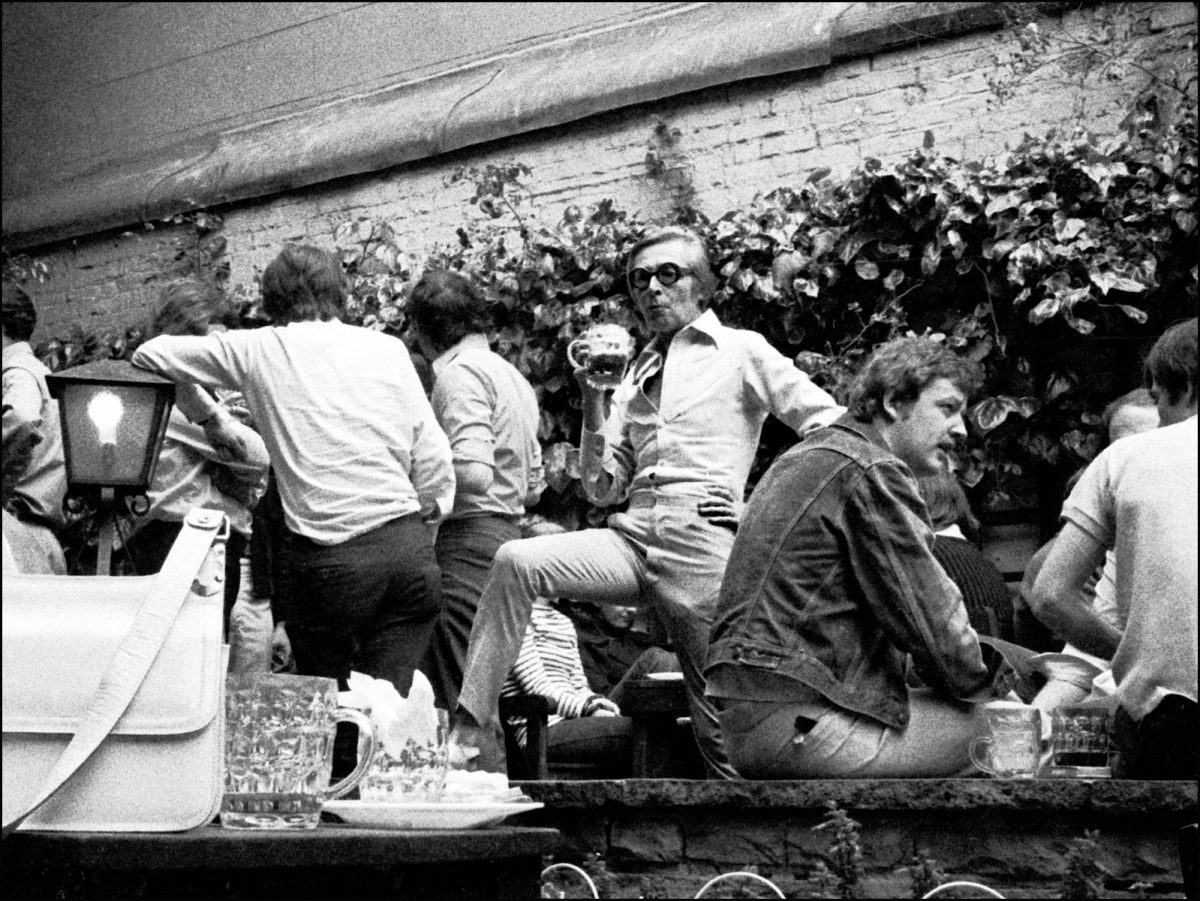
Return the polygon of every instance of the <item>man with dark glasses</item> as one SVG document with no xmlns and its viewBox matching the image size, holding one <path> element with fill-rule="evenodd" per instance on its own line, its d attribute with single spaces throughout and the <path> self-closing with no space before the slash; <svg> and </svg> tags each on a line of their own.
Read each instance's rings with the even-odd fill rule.
<svg viewBox="0 0 1200 901">
<path fill-rule="evenodd" d="M 609 516 L 608 527 L 532 538 L 506 543 L 498 553 L 482 595 L 472 633 L 451 745 L 460 764 L 477 756 L 483 769 L 502 769 L 502 743 L 497 740 L 497 697 L 519 650 L 536 596 L 560 596 L 603 604 L 640 605 L 674 647 L 683 670 L 694 732 L 711 776 L 732 778 L 702 674 L 714 607 L 741 510 L 741 500 L 766 416 L 773 414 L 798 432 L 833 422 L 844 410 L 758 333 L 725 327 L 707 307 L 717 285 L 702 239 L 686 229 L 672 228 L 650 233 L 633 247 L 627 272 L 631 296 L 651 338 L 615 392 L 589 386 L 581 370 L 575 374 L 583 395 L 582 482 L 589 501 L 603 507 L 628 501 L 628 510 Z"/>
</svg>

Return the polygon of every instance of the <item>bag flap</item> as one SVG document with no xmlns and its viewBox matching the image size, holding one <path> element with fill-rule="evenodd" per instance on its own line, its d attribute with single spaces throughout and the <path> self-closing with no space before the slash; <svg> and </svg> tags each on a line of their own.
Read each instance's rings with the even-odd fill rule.
<svg viewBox="0 0 1200 901">
<path fill-rule="evenodd" d="M 29 575 L 3 575 L 2 682 L 3 733 L 69 734 L 75 732 L 119 645 L 154 582 L 155 576 L 129 577 Z M 113 733 L 159 735 L 193 732 L 212 721 L 220 701 L 223 602 L 220 592 L 205 598 L 192 591 L 185 602 L 137 695 L 114 728 Z"/>
</svg>

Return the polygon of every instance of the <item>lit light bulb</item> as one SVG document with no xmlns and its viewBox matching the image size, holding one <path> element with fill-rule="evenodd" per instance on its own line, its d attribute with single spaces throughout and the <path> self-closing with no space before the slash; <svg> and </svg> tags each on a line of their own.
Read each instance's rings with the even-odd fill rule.
<svg viewBox="0 0 1200 901">
<path fill-rule="evenodd" d="M 101 446 L 115 448 L 117 441 L 117 428 L 124 414 L 124 406 L 119 396 L 109 391 L 101 391 L 96 394 L 88 404 L 87 411 L 89 416 L 96 428 Z"/>
</svg>

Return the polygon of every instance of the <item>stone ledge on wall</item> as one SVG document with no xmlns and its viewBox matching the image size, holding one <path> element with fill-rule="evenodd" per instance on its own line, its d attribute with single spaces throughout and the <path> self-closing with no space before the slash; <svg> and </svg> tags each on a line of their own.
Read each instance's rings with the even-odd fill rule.
<svg viewBox="0 0 1200 901">
<path fill-rule="evenodd" d="M 1179 827 L 1196 819 L 1197 787 L 1195 782 L 1149 782 L 1118 780 L 864 779 L 744 782 L 657 780 L 516 782 L 545 808 L 514 818 L 513 823 L 557 827 L 564 837 L 556 859 L 585 862 L 599 855 L 603 897 L 691 897 L 704 882 L 722 872 L 749 869 L 773 880 L 790 897 L 814 897 L 819 863 L 831 866 L 832 833 L 816 828 L 823 822 L 827 801 L 834 801 L 860 824 L 862 897 L 907 897 L 912 883 L 904 871 L 916 848 L 928 854 L 950 878 L 981 881 L 1010 898 L 1057 897 L 1073 843 L 1090 830 L 1098 830 L 1095 859 L 1105 872 L 1107 898 L 1142 881 L 1158 897 L 1183 897 L 1177 841 Z"/>
<path fill-rule="evenodd" d="M 979 810 L 983 809 L 1130 812 L 1155 811 L 1162 813 L 1196 811 L 1197 787 L 1196 782 L 1162 781 L 1062 779 L 1001 780 L 985 778 L 956 779 L 871 779 L 730 781 L 665 779 L 592 780 L 548 780 L 517 783 L 527 794 L 550 807 L 593 809 L 611 805 L 644 809 L 718 806 L 725 808 L 819 810 L 828 799 L 858 810 Z"/>
</svg>

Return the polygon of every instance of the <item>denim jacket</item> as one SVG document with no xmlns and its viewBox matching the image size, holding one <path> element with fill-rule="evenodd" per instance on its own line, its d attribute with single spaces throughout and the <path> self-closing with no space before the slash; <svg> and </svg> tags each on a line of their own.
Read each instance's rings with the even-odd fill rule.
<svg viewBox="0 0 1200 901">
<path fill-rule="evenodd" d="M 830 427 L 819 429 L 779 458 L 760 482 L 747 505 L 727 568 L 711 637 L 706 674 L 710 696 L 775 701 L 812 700 L 815 693 L 839 708 L 866 715 L 892 728 L 903 729 L 908 722 L 907 655 L 911 655 L 920 676 L 942 694 L 965 699 L 988 687 L 988 673 L 959 591 L 932 555 L 933 531 L 910 469 L 887 449 L 877 429 L 845 415 Z"/>
</svg>

